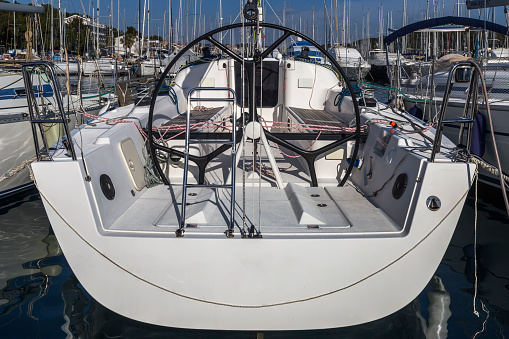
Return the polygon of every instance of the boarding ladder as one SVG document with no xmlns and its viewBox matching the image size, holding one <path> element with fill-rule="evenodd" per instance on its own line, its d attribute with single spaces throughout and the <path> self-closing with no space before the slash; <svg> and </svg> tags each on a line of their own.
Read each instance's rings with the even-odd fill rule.
<svg viewBox="0 0 509 339">
<path fill-rule="evenodd" d="M 477 111 L 477 106 L 479 90 L 479 79 L 482 75 L 478 65 L 472 61 L 460 62 L 453 66 L 449 72 L 448 79 L 438 118 L 432 152 L 430 159 L 432 163 L 435 159 L 436 154 L 440 152 L 441 141 L 443 132 L 443 128 L 445 124 L 460 124 L 460 131 L 458 140 L 458 144 L 462 144 L 464 128 L 468 125 L 473 125 L 475 112 Z M 470 75 L 469 84 L 462 117 L 451 119 L 444 119 L 453 85 L 461 76 L 465 81 L 469 73 Z M 470 151 L 473 128 L 469 128 L 468 131 L 466 145 L 467 150 Z M 488 103 L 488 95 L 483 85 L 482 92 L 487 105 Z"/>
<path fill-rule="evenodd" d="M 35 62 L 22 63 L 22 71 L 25 87 L 31 126 L 35 148 L 37 161 L 47 160 L 51 160 L 50 148 L 52 145 L 48 142 L 47 129 L 48 124 L 53 125 L 62 125 L 64 135 L 59 141 L 65 148 L 68 154 L 73 160 L 77 160 L 76 153 L 72 141 L 68 124 L 70 120 L 66 115 L 61 95 L 54 71 L 52 66 L 46 62 L 39 61 Z M 44 94 L 43 85 L 39 82 L 34 85 L 32 77 L 39 73 L 44 74 L 48 77 L 47 82 L 51 85 L 56 106 L 49 110 L 44 110 L 42 104 L 37 100 L 44 101 Z M 43 141 L 41 145 L 39 140 Z"/>
<path fill-rule="evenodd" d="M 183 237 L 186 224 L 186 200 L 188 188 L 223 188 L 231 190 L 230 220 L 226 234 L 227 237 L 233 237 L 235 208 L 235 179 L 236 157 L 236 127 L 237 107 L 235 103 L 235 90 L 225 87 L 197 87 L 192 89 L 188 92 L 187 101 L 186 125 L 184 158 L 184 171 L 182 193 L 182 201 L 180 225 L 176 232 L 177 237 Z M 231 145 L 231 182 L 222 184 L 188 184 L 188 178 L 189 154 L 189 146 L 192 144 L 210 144 L 208 143 L 221 144 L 227 144 Z M 190 140 L 191 102 L 215 102 L 232 102 L 233 109 L 232 130 L 231 140 L 202 140 L 198 139 Z M 201 91 L 227 91 L 232 94 L 232 97 L 224 98 L 202 98 L 192 97 L 192 94 Z"/>
</svg>

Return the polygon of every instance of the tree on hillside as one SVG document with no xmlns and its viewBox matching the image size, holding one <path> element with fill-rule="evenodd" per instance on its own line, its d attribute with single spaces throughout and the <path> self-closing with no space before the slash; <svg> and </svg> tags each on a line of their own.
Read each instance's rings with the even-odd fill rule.
<svg viewBox="0 0 509 339">
<path fill-rule="evenodd" d="M 138 34 L 138 33 L 134 27 L 130 26 L 128 26 L 125 33 L 125 38 L 121 38 L 121 42 L 124 46 L 130 50 L 134 43 Z"/>
</svg>

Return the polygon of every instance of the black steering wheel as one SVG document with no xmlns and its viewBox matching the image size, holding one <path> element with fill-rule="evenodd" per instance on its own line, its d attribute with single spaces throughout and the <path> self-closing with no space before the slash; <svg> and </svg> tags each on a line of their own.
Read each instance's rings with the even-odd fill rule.
<svg viewBox="0 0 509 339">
<path fill-rule="evenodd" d="M 151 101 L 147 126 L 149 148 L 152 159 L 156 159 L 156 150 L 183 157 L 183 152 L 168 147 L 157 143 L 153 137 L 153 118 L 155 103 L 159 92 L 167 76 L 172 68 L 187 51 L 202 41 L 207 41 L 214 45 L 237 62 L 246 64 L 250 63 L 256 66 L 261 63 L 263 59 L 270 55 L 281 43 L 291 36 L 296 36 L 316 47 L 332 64 L 343 79 L 351 95 L 354 108 L 356 125 L 355 132 L 318 149 L 313 151 L 307 151 L 264 129 L 267 139 L 272 141 L 279 145 L 291 150 L 300 155 L 305 159 L 308 165 L 313 187 L 318 185 L 315 171 L 314 162 L 318 156 L 351 140 L 355 140 L 352 156 L 352 160 L 338 186 L 343 186 L 353 169 L 358 152 L 361 139 L 361 133 L 360 112 L 356 96 L 353 87 L 347 77 L 345 72 L 334 58 L 320 45 L 308 37 L 292 29 L 269 23 L 245 22 L 221 27 L 211 31 L 197 38 L 182 49 L 169 64 L 161 75 L 155 87 Z M 261 27 L 275 29 L 283 32 L 283 35 L 279 38 L 265 50 L 249 60 L 242 58 L 213 37 L 215 34 L 244 27 L 253 28 Z M 203 184 L 206 165 L 214 158 L 228 149 L 232 145 L 222 145 L 212 152 L 204 156 L 189 155 L 189 159 L 199 166 L 199 174 L 198 183 Z M 164 185 L 170 185 L 157 160 L 152 162 Z M 256 105 L 254 96 L 250 95 L 248 100 L 250 116 L 255 116 Z M 254 79 L 250 79 L 248 93 L 253 93 Z M 242 140 L 239 136 L 236 140 Z"/>
</svg>

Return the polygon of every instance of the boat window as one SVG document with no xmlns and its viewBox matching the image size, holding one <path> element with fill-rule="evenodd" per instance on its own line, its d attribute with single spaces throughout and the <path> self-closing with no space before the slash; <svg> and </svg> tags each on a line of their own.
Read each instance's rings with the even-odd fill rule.
<svg viewBox="0 0 509 339">
<path fill-rule="evenodd" d="M 455 78 L 456 82 L 469 82 L 470 80 L 471 72 L 471 68 L 458 68 L 456 71 Z"/>
<path fill-rule="evenodd" d="M 279 62 L 277 61 L 265 61 L 262 63 L 263 69 L 259 67 L 256 68 L 256 80 L 255 84 L 256 98 L 256 105 L 259 107 L 262 93 L 262 107 L 274 107 L 278 104 Z M 241 65 L 236 62 L 235 65 L 235 72 L 236 84 L 235 89 L 237 96 L 237 104 L 242 106 Z M 252 74 L 252 64 L 248 63 L 245 66 L 245 71 L 244 82 L 245 86 L 244 93 L 244 105 L 248 106 L 249 91 L 248 90 L 248 74 Z M 263 92 L 260 91 L 260 78 L 261 74 L 263 78 Z"/>
<path fill-rule="evenodd" d="M 14 89 L 15 95 L 14 99 L 15 98 L 26 97 L 26 93 L 25 88 L 21 88 L 17 89 Z"/>
</svg>

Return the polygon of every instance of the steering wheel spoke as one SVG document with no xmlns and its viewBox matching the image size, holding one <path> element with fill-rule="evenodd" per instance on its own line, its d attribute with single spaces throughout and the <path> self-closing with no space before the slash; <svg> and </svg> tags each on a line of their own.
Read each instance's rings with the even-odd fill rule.
<svg viewBox="0 0 509 339">
<path fill-rule="evenodd" d="M 157 97 L 167 75 L 180 58 L 189 50 L 204 40 L 211 43 L 237 62 L 243 63 L 243 56 L 235 53 L 213 37 L 216 34 L 231 30 L 249 28 L 268 28 L 281 31 L 284 34 L 274 42 L 264 51 L 256 56 L 256 61 L 252 61 L 246 62 L 256 65 L 271 54 L 281 43 L 291 36 L 295 36 L 309 43 L 318 49 L 331 63 L 332 68 L 338 72 L 352 96 L 355 116 L 356 128 L 354 133 L 333 142 L 314 151 L 306 151 L 274 135 L 267 131 L 264 132 L 268 139 L 303 156 L 308 164 L 313 186 L 317 186 L 317 180 L 314 165 L 315 159 L 321 154 L 340 145 L 345 143 L 350 140 L 355 140 L 355 144 L 351 155 L 352 159 L 356 159 L 358 152 L 361 139 L 361 132 L 360 113 L 355 93 L 344 71 L 333 57 L 320 45 L 301 33 L 292 29 L 273 24 L 260 22 L 246 22 L 226 26 L 215 29 L 197 38 L 182 49 L 169 64 L 165 69 L 155 87 L 150 106 L 148 121 L 147 125 L 150 155 L 154 159 L 156 159 L 156 150 L 167 152 L 177 155 L 182 154 L 181 152 L 159 144 L 154 138 L 153 124 L 154 118 L 154 110 Z M 190 157 L 199 167 L 204 169 L 211 157 L 216 156 L 217 150 L 203 157 Z M 156 170 L 165 185 L 169 185 L 169 182 L 157 161 L 152 162 Z M 339 184 L 341 186 L 345 183 L 353 169 L 355 161 L 351 161 L 347 168 L 345 173 Z M 255 111 L 255 104 L 254 100 L 248 100 L 250 113 Z M 250 79 L 248 93 L 253 93 L 254 79 Z M 203 173 L 200 173 L 201 180 L 203 180 Z"/>
<path fill-rule="evenodd" d="M 211 36 L 210 36 L 205 39 L 207 40 L 217 47 L 222 51 L 227 54 L 231 57 L 236 61 L 240 63 L 242 63 L 242 59 L 236 54 L 230 50 L 220 42 L 215 39 Z"/>
<path fill-rule="evenodd" d="M 260 60 L 262 60 L 268 56 L 271 53 L 284 41 L 289 37 L 293 35 L 293 34 L 287 31 L 278 39 L 262 53 L 261 56 Z"/>
</svg>

